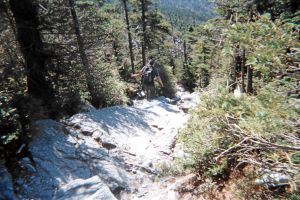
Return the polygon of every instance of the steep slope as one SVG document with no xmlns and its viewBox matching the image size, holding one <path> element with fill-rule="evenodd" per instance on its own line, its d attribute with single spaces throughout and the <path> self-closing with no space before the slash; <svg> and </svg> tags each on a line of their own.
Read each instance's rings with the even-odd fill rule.
<svg viewBox="0 0 300 200">
<path fill-rule="evenodd" d="M 52 120 L 44 120 L 37 122 L 38 131 L 29 146 L 32 158 L 23 158 L 20 162 L 22 169 L 14 177 L 17 195 L 21 199 L 96 199 L 100 200 L 131 199 L 153 199 L 153 192 L 167 195 L 167 185 L 162 186 L 154 181 L 158 173 L 157 164 L 164 161 L 172 160 L 177 131 L 187 120 L 189 115 L 185 113 L 176 105 L 169 104 L 165 98 L 151 101 L 143 101 L 132 107 L 123 107 L 119 106 L 92 111 L 76 115 L 62 122 L 56 122 Z M 196 93 L 182 98 L 188 103 L 194 104 L 198 97 Z M 160 198 L 165 200 L 165 195 Z"/>
</svg>

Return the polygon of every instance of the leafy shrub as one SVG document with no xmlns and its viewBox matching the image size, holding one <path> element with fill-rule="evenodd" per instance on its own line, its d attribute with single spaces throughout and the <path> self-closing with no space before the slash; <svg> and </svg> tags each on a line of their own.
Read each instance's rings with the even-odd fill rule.
<svg viewBox="0 0 300 200">
<path fill-rule="evenodd" d="M 173 75 L 171 67 L 167 66 L 168 65 L 164 65 L 160 67 L 160 76 L 164 84 L 163 93 L 164 96 L 171 98 L 175 96 L 176 90 L 175 85 L 176 87 L 176 80 L 174 75 Z"/>
<path fill-rule="evenodd" d="M 264 82 L 269 82 L 273 79 L 274 73 L 282 72 L 285 68 L 287 59 L 286 50 L 287 47 L 296 47 L 300 45 L 297 41 L 299 36 L 297 32 L 292 32 L 294 24 L 290 23 L 284 23 L 280 20 L 272 21 L 269 14 L 265 14 L 260 17 L 255 21 L 248 23 L 237 23 L 227 28 L 226 34 L 228 34 L 227 42 L 228 46 L 223 49 L 231 52 L 235 51 L 228 44 L 240 44 L 242 48 L 245 48 L 247 52 L 246 55 L 247 59 L 246 64 L 248 65 L 252 65 L 256 71 L 259 71 L 261 75 Z"/>
<path fill-rule="evenodd" d="M 93 80 L 95 80 L 96 90 L 97 95 L 100 100 L 100 107 L 124 104 L 128 101 L 125 91 L 126 91 L 126 87 L 125 83 L 121 81 L 120 77 L 116 69 L 113 69 L 113 65 L 114 63 L 110 64 L 99 61 L 96 67 L 96 75 L 94 75 L 98 78 Z"/>
<path fill-rule="evenodd" d="M 294 193 L 290 195 L 289 200 L 300 200 L 300 194 Z"/>
<path fill-rule="evenodd" d="M 269 163 L 283 162 L 284 166 L 288 166 L 286 170 L 296 172 L 287 160 L 277 158 L 286 147 L 293 147 L 300 141 L 293 124 L 299 117 L 299 107 L 298 109 L 280 94 L 276 93 L 274 88 L 267 87 L 257 96 L 247 96 L 245 95 L 240 98 L 236 98 L 225 89 L 219 89 L 216 94 L 203 94 L 201 103 L 193 112 L 186 129 L 183 130 L 180 136 L 180 141 L 184 143 L 185 149 L 189 154 L 190 158 L 194 159 L 196 164 L 194 167 L 203 175 L 212 176 L 217 176 L 221 174 L 232 166 L 237 166 L 244 163 L 258 165 L 273 166 Z M 288 153 L 294 152 L 292 148 L 289 148 Z"/>
<path fill-rule="evenodd" d="M 191 91 L 193 91 L 193 90 L 197 85 L 196 86 L 197 78 L 195 72 L 195 70 L 193 66 L 191 65 L 186 65 L 188 64 L 184 65 L 183 69 L 182 78 L 181 76 L 181 81 L 184 86 Z"/>
</svg>

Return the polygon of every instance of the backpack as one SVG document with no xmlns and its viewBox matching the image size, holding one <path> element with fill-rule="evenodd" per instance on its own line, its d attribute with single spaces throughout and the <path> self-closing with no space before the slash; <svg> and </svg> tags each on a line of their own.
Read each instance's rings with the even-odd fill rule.
<svg viewBox="0 0 300 200">
<path fill-rule="evenodd" d="M 150 67 L 146 67 L 143 73 L 142 82 L 145 84 L 152 84 L 153 82 L 152 70 L 154 70 Z"/>
</svg>

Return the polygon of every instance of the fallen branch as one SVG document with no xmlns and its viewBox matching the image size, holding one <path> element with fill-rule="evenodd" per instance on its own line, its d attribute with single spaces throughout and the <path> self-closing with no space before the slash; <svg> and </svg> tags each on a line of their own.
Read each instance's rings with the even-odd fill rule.
<svg viewBox="0 0 300 200">
<path fill-rule="evenodd" d="M 250 140 L 253 142 L 259 145 L 266 146 L 274 147 L 278 149 L 287 150 L 300 151 L 300 147 L 295 147 L 283 145 L 276 144 L 265 141 L 260 140 L 262 139 L 254 138 L 260 141 Z"/>
<path fill-rule="evenodd" d="M 241 147 L 242 144 L 246 141 L 252 138 L 246 138 L 237 144 L 224 151 L 215 158 L 216 162 L 217 161 L 222 157 L 230 152 L 234 149 L 239 148 L 237 147 Z"/>
</svg>

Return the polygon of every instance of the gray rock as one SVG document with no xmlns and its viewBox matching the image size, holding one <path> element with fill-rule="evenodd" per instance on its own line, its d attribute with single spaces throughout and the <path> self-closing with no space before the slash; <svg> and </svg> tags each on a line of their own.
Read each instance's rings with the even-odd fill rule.
<svg viewBox="0 0 300 200">
<path fill-rule="evenodd" d="M 76 195 L 72 196 L 72 191 L 76 191 L 79 199 L 101 199 L 105 200 L 113 197 L 114 193 L 118 195 L 121 190 L 129 190 L 129 186 L 133 178 L 125 169 L 125 165 L 122 160 L 110 158 L 105 148 L 111 149 L 118 147 L 110 143 L 99 144 L 93 137 L 79 135 L 81 139 L 78 139 L 78 135 L 71 134 L 65 135 L 62 131 L 63 125 L 57 122 L 50 120 L 43 120 L 36 123 L 40 131 L 33 136 L 33 140 L 29 145 L 29 151 L 31 152 L 36 168 L 33 167 L 29 159 L 24 159 L 20 161 L 23 167 L 30 170 L 31 174 L 31 178 L 25 177 L 19 177 L 17 185 L 21 188 L 20 193 L 24 198 L 31 199 L 51 199 L 55 198 L 66 199 L 77 199 Z M 110 195 L 106 196 L 100 193 L 109 189 L 112 191 Z M 81 191 L 89 185 L 87 193 Z M 97 175 L 99 179 L 91 178 Z M 87 127 L 82 125 L 83 129 Z M 86 193 L 86 197 L 82 196 Z M 99 190 L 98 192 L 95 188 Z"/>
<path fill-rule="evenodd" d="M 172 99 L 170 103 L 174 105 L 177 105 L 175 104 L 181 100 L 181 97 L 180 96 L 176 96 L 173 98 Z"/>
<path fill-rule="evenodd" d="M 82 131 L 82 134 L 86 136 L 92 136 L 94 131 Z"/>
<path fill-rule="evenodd" d="M 269 172 L 271 173 L 267 173 L 262 176 L 261 177 L 261 178 L 256 180 L 255 183 L 259 185 L 264 185 L 268 186 L 277 187 L 289 184 L 290 180 L 291 182 L 291 177 L 289 175 L 281 174 L 283 173 Z"/>
<path fill-rule="evenodd" d="M 73 200 L 85 199 L 90 200 L 116 200 L 116 199 L 110 190 L 102 180 L 97 176 L 94 176 L 90 178 L 85 180 L 81 179 L 77 179 L 61 187 L 57 192 L 54 198 L 54 199 L 61 200 L 66 200 L 64 199 Z"/>
<path fill-rule="evenodd" d="M 180 100 L 177 101 L 178 106 L 183 112 L 188 113 L 189 113 L 190 109 L 196 105 L 199 101 L 200 100 L 199 95 L 199 94 L 195 92 L 191 94 L 186 94 L 182 96 Z"/>
<path fill-rule="evenodd" d="M 18 195 L 24 199 L 97 199 L 101 200 L 112 199 L 122 199 L 121 195 L 127 194 L 129 199 L 134 199 L 134 194 L 128 194 L 132 191 L 136 191 L 142 184 L 148 184 L 150 188 L 157 174 L 156 164 L 162 160 L 171 158 L 168 154 L 172 154 L 177 131 L 187 120 L 187 115 L 180 111 L 177 106 L 166 103 L 162 100 L 141 101 L 133 107 L 125 107 L 117 106 L 75 115 L 61 124 L 52 120 L 43 120 L 36 123 L 39 128 L 28 147 L 33 159 L 34 165 L 28 158 L 20 161 L 23 167 L 31 173 L 22 175 L 17 180 L 17 185 L 20 189 Z M 145 194 L 151 199 L 151 194 Z M 64 134 L 66 129 L 69 134 Z"/>
<path fill-rule="evenodd" d="M 4 165 L 4 161 L 2 159 L 0 162 L 0 199 L 10 200 L 14 200 L 19 199 L 15 196 L 13 186 L 11 179 L 11 177 L 6 168 Z"/>
<path fill-rule="evenodd" d="M 156 99 L 162 102 L 168 102 L 168 99 L 170 99 L 163 96 L 160 96 Z"/>
<path fill-rule="evenodd" d="M 22 158 L 19 162 L 20 167 L 21 167 L 29 172 L 34 173 L 36 172 L 36 170 L 32 163 L 28 157 L 26 157 Z"/>
<path fill-rule="evenodd" d="M 190 102 L 194 104 L 198 103 L 200 99 L 199 96 L 200 95 L 196 92 L 190 94 L 186 94 L 182 96 L 181 95 L 181 100 L 184 102 Z"/>
<path fill-rule="evenodd" d="M 84 102 L 83 104 L 82 102 L 81 109 L 83 112 L 92 112 L 98 110 L 88 102 Z"/>
</svg>

